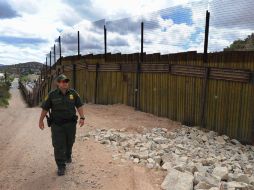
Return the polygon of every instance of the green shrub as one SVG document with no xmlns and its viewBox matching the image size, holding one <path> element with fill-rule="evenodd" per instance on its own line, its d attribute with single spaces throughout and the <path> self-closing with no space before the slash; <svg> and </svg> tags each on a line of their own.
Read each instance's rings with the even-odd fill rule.
<svg viewBox="0 0 254 190">
<path fill-rule="evenodd" d="M 3 82 L 1 83 L 0 84 L 0 107 L 5 107 L 9 105 L 8 100 L 11 96 L 9 92 L 10 87 L 10 83 L 8 82 Z"/>
</svg>

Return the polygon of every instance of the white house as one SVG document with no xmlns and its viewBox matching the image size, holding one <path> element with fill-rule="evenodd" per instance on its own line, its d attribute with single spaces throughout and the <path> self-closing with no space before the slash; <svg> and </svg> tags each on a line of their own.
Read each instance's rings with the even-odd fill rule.
<svg viewBox="0 0 254 190">
<path fill-rule="evenodd" d="M 4 79 L 5 77 L 4 73 L 0 73 L 0 80 Z"/>
</svg>

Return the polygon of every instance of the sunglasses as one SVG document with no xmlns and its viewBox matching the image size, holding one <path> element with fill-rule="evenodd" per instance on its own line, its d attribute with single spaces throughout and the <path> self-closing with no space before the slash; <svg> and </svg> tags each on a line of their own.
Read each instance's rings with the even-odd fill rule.
<svg viewBox="0 0 254 190">
<path fill-rule="evenodd" d="M 63 81 L 59 81 L 59 83 L 69 83 L 69 81 L 67 80 L 61 80 Z"/>
</svg>

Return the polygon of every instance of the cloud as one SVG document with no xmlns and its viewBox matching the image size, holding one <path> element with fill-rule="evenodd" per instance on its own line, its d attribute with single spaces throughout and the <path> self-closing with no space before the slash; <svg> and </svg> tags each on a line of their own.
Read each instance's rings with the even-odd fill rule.
<svg viewBox="0 0 254 190">
<path fill-rule="evenodd" d="M 41 62 L 45 60 L 45 55 L 43 52 L 48 48 L 43 47 L 42 45 L 38 45 L 37 48 L 27 46 L 21 48 L 18 46 L 9 45 L 4 43 L 0 43 L 0 64 L 15 64 L 23 62 L 34 61 L 36 61 Z"/>
<path fill-rule="evenodd" d="M 222 0 L 224 1 L 218 0 L 212 0 L 209 5 L 210 9 L 209 10 L 211 14 L 211 26 L 212 26 L 220 28 L 226 28 L 230 29 L 231 28 L 250 29 L 254 29 L 254 10 L 253 12 L 254 6 L 254 1 L 252 0 Z"/>
<path fill-rule="evenodd" d="M 91 53 L 101 53 L 103 52 L 104 42 L 103 29 L 105 21 L 103 20 L 98 21 L 93 23 L 89 21 L 85 20 L 83 20 L 83 21 L 72 27 L 64 31 L 61 36 L 61 42 L 62 52 L 63 56 L 68 56 L 73 54 L 77 54 L 78 48 L 77 30 L 78 31 L 80 31 L 80 44 L 81 52 L 82 54 Z M 55 42 L 58 42 L 58 39 L 56 39 Z"/>
<path fill-rule="evenodd" d="M 20 16 L 6 1 L 2 0 L 0 0 L 0 19 L 9 19 L 13 18 L 18 17 Z"/>
<path fill-rule="evenodd" d="M 114 53 L 114 52 L 131 53 L 140 51 L 141 31 L 141 22 L 144 22 L 144 51 L 148 53 L 160 52 L 163 53 L 173 53 L 181 51 L 193 50 L 194 46 L 198 48 L 198 52 L 203 50 L 199 47 L 203 46 L 204 27 L 205 19 L 205 11 L 207 7 L 205 3 L 201 5 L 196 3 L 192 4 L 186 4 L 179 6 L 172 7 L 139 16 L 134 16 L 122 19 L 109 21 L 101 20 L 94 22 L 86 21 L 84 20 L 76 25 L 71 30 L 65 30 L 62 34 L 62 46 L 66 55 L 76 54 L 77 50 L 77 35 L 76 31 L 79 30 L 81 39 L 81 53 L 83 54 L 87 52 L 98 53 L 103 53 L 104 47 L 103 27 L 106 25 L 107 31 L 108 51 Z M 202 9 L 203 17 L 199 17 Z M 198 8 L 193 8 L 194 6 L 198 6 Z"/>
<path fill-rule="evenodd" d="M 43 43 L 47 43 L 47 40 L 39 38 L 25 38 L 21 37 L 9 36 L 0 36 L 0 42 L 13 45 L 26 45 L 28 44 L 35 45 Z"/>
<path fill-rule="evenodd" d="M 110 21 L 106 22 L 107 31 L 111 32 L 115 32 L 121 34 L 121 35 L 125 35 L 131 33 L 138 33 L 140 32 L 141 20 L 142 22 L 141 18 L 131 17 L 132 18 L 128 18 L 112 21 Z"/>
<path fill-rule="evenodd" d="M 102 0 L 63 0 L 63 2 L 74 8 L 84 19 L 87 19 L 93 21 L 98 20 L 103 18 L 107 19 L 114 20 L 117 18 L 121 18 L 149 13 L 158 10 L 163 9 L 166 7 L 173 7 L 177 5 L 181 5 L 186 4 L 191 1 L 189 0 L 170 0 L 172 1 L 165 0 L 161 0 L 154 3 L 154 0 L 138 0 L 140 1 L 132 0 L 125 1 L 121 0 L 106 0 L 108 1 Z"/>
<path fill-rule="evenodd" d="M 167 8 L 160 11 L 159 12 L 159 13 L 163 19 L 170 19 L 176 24 L 180 24 L 184 23 L 190 25 L 193 23 L 192 20 L 192 11 L 190 7 L 185 7 L 181 5 L 178 5 L 178 6 Z"/>
<path fill-rule="evenodd" d="M 91 0 L 62 0 L 63 4 L 64 3 L 75 10 L 76 13 L 80 15 L 83 19 L 92 20 L 90 21 L 98 20 L 103 18 L 102 13 L 99 13 L 95 7 L 93 7 L 93 4 Z"/>
<path fill-rule="evenodd" d="M 72 26 L 80 22 L 81 20 L 82 22 L 82 17 L 71 7 L 64 5 L 62 5 L 62 7 L 60 11 L 59 10 L 59 15 L 57 16 L 59 20 L 61 20 L 64 24 L 68 26 Z"/>
<path fill-rule="evenodd" d="M 129 46 L 129 45 L 128 41 L 122 38 L 118 37 L 115 37 L 117 38 L 113 38 L 112 40 L 109 40 L 108 45 L 111 46 Z"/>
</svg>

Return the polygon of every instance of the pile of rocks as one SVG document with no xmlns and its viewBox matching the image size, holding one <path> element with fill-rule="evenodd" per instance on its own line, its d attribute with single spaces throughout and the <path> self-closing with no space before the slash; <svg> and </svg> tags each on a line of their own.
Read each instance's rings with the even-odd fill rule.
<svg viewBox="0 0 254 190">
<path fill-rule="evenodd" d="M 164 128 L 154 128 L 150 130 L 144 129 L 144 133 L 128 133 L 124 130 L 106 129 L 96 129 L 89 132 L 84 138 L 91 137 L 103 144 L 118 150 L 118 154 L 112 155 L 113 159 L 128 159 L 133 161 L 134 163 L 143 165 L 149 168 L 157 168 L 167 170 L 168 174 L 161 185 L 162 189 L 170 190 L 174 189 L 181 190 L 202 190 L 206 189 L 215 190 L 233 190 L 238 189 L 245 190 L 254 189 L 254 147 L 249 145 L 244 146 L 235 139 L 231 139 L 225 135 L 219 137 L 215 131 L 206 132 L 195 127 L 193 128 L 183 126 L 173 131 L 169 131 Z"/>
</svg>

